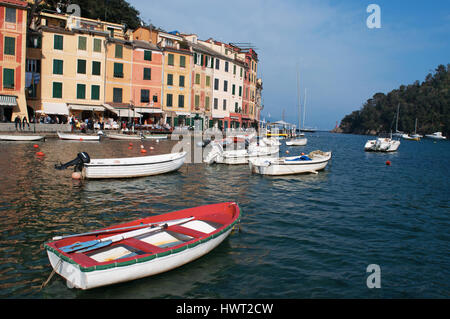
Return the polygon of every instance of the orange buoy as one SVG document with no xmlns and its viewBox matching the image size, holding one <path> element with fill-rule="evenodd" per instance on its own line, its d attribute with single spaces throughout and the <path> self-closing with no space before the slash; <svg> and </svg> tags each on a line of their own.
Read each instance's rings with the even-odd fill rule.
<svg viewBox="0 0 450 319">
<path fill-rule="evenodd" d="M 305 155 L 302 151 L 301 155 Z"/>
<path fill-rule="evenodd" d="M 133 146 L 133 142 L 132 144 L 130 141 L 129 146 Z"/>
<path fill-rule="evenodd" d="M 43 156 L 46 155 L 42 152 L 40 151 L 35 154 L 39 156 Z"/>
<path fill-rule="evenodd" d="M 78 139 L 81 141 L 83 141 L 83 138 Z"/>
<path fill-rule="evenodd" d="M 386 165 L 389 166 L 391 165 L 391 163 L 388 159 L 388 161 L 386 161 Z"/>
<path fill-rule="evenodd" d="M 141 153 L 146 153 L 147 151 L 145 149 L 141 149 Z"/>
<path fill-rule="evenodd" d="M 289 150 L 286 150 L 286 154 L 289 154 L 290 153 Z"/>
<path fill-rule="evenodd" d="M 80 172 L 73 172 L 72 175 L 72 179 L 79 180 L 81 180 L 82 176 Z"/>
<path fill-rule="evenodd" d="M 132 148 L 132 146 L 130 146 L 127 148 L 131 150 Z"/>
<path fill-rule="evenodd" d="M 38 148 L 40 146 L 38 144 L 34 144 L 33 146 L 34 148 Z"/>
</svg>

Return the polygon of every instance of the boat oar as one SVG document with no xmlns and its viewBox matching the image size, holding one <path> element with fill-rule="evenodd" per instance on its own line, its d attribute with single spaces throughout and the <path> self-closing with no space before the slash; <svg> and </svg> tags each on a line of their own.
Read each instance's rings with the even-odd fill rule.
<svg viewBox="0 0 450 319">
<path fill-rule="evenodd" d="M 149 232 L 153 232 L 162 229 L 166 228 L 173 225 L 182 224 L 195 218 L 193 217 L 189 217 L 182 219 L 169 221 L 160 226 L 154 227 L 154 223 L 149 227 L 148 227 L 127 232 L 97 240 L 93 240 L 79 243 L 72 244 L 67 246 L 61 247 L 60 250 L 67 253 L 78 251 L 79 252 L 85 252 L 105 247 L 113 243 L 124 239 L 133 237 L 141 235 Z"/>
</svg>

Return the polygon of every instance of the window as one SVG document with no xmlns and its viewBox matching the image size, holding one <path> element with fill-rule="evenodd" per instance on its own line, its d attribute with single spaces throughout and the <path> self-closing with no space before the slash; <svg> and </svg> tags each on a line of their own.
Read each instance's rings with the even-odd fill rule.
<svg viewBox="0 0 450 319">
<path fill-rule="evenodd" d="M 99 75 L 97 76 L 101 75 L 101 62 L 97 61 L 93 61 L 92 64 L 92 75 Z"/>
<path fill-rule="evenodd" d="M 54 49 L 57 50 L 63 50 L 63 36 L 59 35 L 54 35 Z"/>
<path fill-rule="evenodd" d="M 227 92 L 228 85 L 228 81 L 226 80 L 224 80 L 224 92 Z"/>
<path fill-rule="evenodd" d="M 181 75 L 179 77 L 179 85 L 180 87 L 184 87 L 185 85 L 185 77 Z"/>
<path fill-rule="evenodd" d="M 199 95 L 195 95 L 195 106 L 197 109 L 200 105 L 200 97 Z"/>
<path fill-rule="evenodd" d="M 178 98 L 178 107 L 180 108 L 184 108 L 184 95 L 179 95 Z"/>
<path fill-rule="evenodd" d="M 167 77 L 167 85 L 173 85 L 173 74 L 168 74 Z"/>
<path fill-rule="evenodd" d="M 158 102 L 158 97 L 159 96 L 155 95 L 153 97 L 153 102 L 156 103 Z"/>
<path fill-rule="evenodd" d="M 223 101 L 223 110 L 226 110 L 227 102 L 227 101 L 225 98 Z"/>
<path fill-rule="evenodd" d="M 239 102 L 235 102 L 235 113 L 238 113 L 239 112 L 238 103 Z"/>
<path fill-rule="evenodd" d="M 217 58 L 216 61 L 215 67 L 218 71 L 219 70 L 220 62 L 219 58 L 218 60 Z"/>
<path fill-rule="evenodd" d="M 115 47 L 115 58 L 123 58 L 123 46 L 118 44 L 116 44 Z"/>
<path fill-rule="evenodd" d="M 214 109 L 216 109 L 217 111 L 218 107 L 218 98 L 214 98 Z"/>
<path fill-rule="evenodd" d="M 208 110 L 209 110 L 210 104 L 209 106 L 210 102 L 210 98 L 211 97 L 207 96 L 205 98 L 205 109 Z"/>
<path fill-rule="evenodd" d="M 35 72 L 40 73 L 41 60 L 31 59 L 27 59 L 26 62 L 26 72 Z"/>
<path fill-rule="evenodd" d="M 180 67 L 185 67 L 186 65 L 186 57 L 184 56 L 180 56 Z"/>
<path fill-rule="evenodd" d="M 239 86 L 239 95 L 241 98 L 242 94 L 242 86 Z"/>
<path fill-rule="evenodd" d="M 81 50 L 87 50 L 87 38 L 83 36 L 79 36 L 81 37 L 78 37 L 78 49 Z"/>
<path fill-rule="evenodd" d="M 101 52 L 102 50 L 101 51 L 101 46 L 102 42 L 101 39 L 94 39 L 93 42 L 93 51 L 96 52 Z"/>
<path fill-rule="evenodd" d="M 5 22 L 14 23 L 16 23 L 16 9 L 12 8 L 5 7 Z"/>
<path fill-rule="evenodd" d="M 151 80 L 151 68 L 144 68 L 143 73 L 143 80 Z"/>
<path fill-rule="evenodd" d="M 168 54 L 168 65 L 173 66 L 174 64 L 174 55 L 172 54 Z"/>
<path fill-rule="evenodd" d="M 172 94 L 167 94 L 167 100 L 166 104 L 168 107 L 172 107 L 173 105 L 173 103 L 172 98 L 173 98 Z"/>
<path fill-rule="evenodd" d="M 124 76 L 123 71 L 123 64 L 121 63 L 114 63 L 114 77 L 121 78 L 125 77 Z"/>
<path fill-rule="evenodd" d="M 229 63 L 227 60 L 225 63 L 225 72 L 228 72 L 229 64 Z"/>
<path fill-rule="evenodd" d="M 152 61 L 152 51 L 146 50 L 144 52 L 144 60 L 148 61 Z"/>
<path fill-rule="evenodd" d="M 86 97 L 86 85 L 84 84 L 77 84 L 77 99 L 85 99 Z"/>
<path fill-rule="evenodd" d="M 141 102 L 144 103 L 149 103 L 150 101 L 150 91 L 147 89 L 141 89 Z"/>
<path fill-rule="evenodd" d="M 215 90 L 219 90 L 219 79 L 214 79 L 214 88 Z"/>
<path fill-rule="evenodd" d="M 78 59 L 77 68 L 77 73 L 80 74 L 86 74 L 86 60 Z"/>
<path fill-rule="evenodd" d="M 60 82 L 53 82 L 53 98 L 62 98 L 62 83 Z"/>
<path fill-rule="evenodd" d="M 92 85 L 91 88 L 91 100 L 99 100 L 100 98 L 100 86 L 98 85 Z"/>
<path fill-rule="evenodd" d="M 122 88 L 113 88 L 113 102 L 118 103 L 122 103 Z"/>
<path fill-rule="evenodd" d="M 200 74 L 195 74 L 195 84 L 200 84 Z"/>
<path fill-rule="evenodd" d="M 14 76 L 15 70 L 13 69 L 4 68 L 3 71 L 3 88 L 10 89 L 14 89 Z"/>
<path fill-rule="evenodd" d="M 240 77 L 242 77 L 243 73 L 243 69 L 241 66 L 240 71 Z"/>
<path fill-rule="evenodd" d="M 210 76 L 206 76 L 206 86 L 209 87 L 210 87 Z"/>
<path fill-rule="evenodd" d="M 55 59 L 53 61 L 53 74 L 57 74 L 62 75 L 63 73 L 63 60 L 59 60 Z"/>
<path fill-rule="evenodd" d="M 232 95 L 235 95 L 235 89 L 236 87 L 234 83 L 232 86 Z"/>
<path fill-rule="evenodd" d="M 6 37 L 5 35 L 4 48 L 4 54 L 7 55 L 15 55 L 15 38 L 13 37 Z"/>
<path fill-rule="evenodd" d="M 236 75 L 236 65 L 233 65 L 233 74 Z"/>
</svg>

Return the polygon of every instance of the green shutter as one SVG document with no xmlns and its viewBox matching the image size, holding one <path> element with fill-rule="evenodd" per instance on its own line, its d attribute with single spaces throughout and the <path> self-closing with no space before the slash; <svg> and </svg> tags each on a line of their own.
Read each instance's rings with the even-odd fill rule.
<svg viewBox="0 0 450 319">
<path fill-rule="evenodd" d="M 94 40 L 93 44 L 94 42 L 93 48 L 94 52 L 101 52 L 101 43 L 102 43 L 101 39 L 94 39 Z"/>
<path fill-rule="evenodd" d="M 195 84 L 200 84 L 200 74 L 196 73 L 198 74 L 195 74 Z"/>
<path fill-rule="evenodd" d="M 78 59 L 77 68 L 77 73 L 82 74 L 86 74 L 86 60 Z"/>
<path fill-rule="evenodd" d="M 123 64 L 121 63 L 114 63 L 114 77 L 122 78 L 124 77 L 123 72 Z"/>
<path fill-rule="evenodd" d="M 174 64 L 174 55 L 172 54 L 168 54 L 168 65 L 169 65 L 173 66 Z"/>
<path fill-rule="evenodd" d="M 93 61 L 92 64 L 92 75 L 101 75 L 101 62 L 97 61 Z"/>
<path fill-rule="evenodd" d="M 186 65 L 186 57 L 184 56 L 180 56 L 180 65 L 181 67 L 185 67 Z"/>
<path fill-rule="evenodd" d="M 86 91 L 85 93 L 86 89 L 86 85 L 84 84 L 77 84 L 77 99 L 85 99 Z"/>
<path fill-rule="evenodd" d="M 148 50 L 145 50 L 144 53 L 144 60 L 151 61 L 152 61 L 152 52 Z"/>
<path fill-rule="evenodd" d="M 167 77 L 167 85 L 173 85 L 173 76 L 172 74 L 168 74 Z"/>
<path fill-rule="evenodd" d="M 185 86 L 184 83 L 185 77 L 181 75 L 179 77 L 179 85 L 180 87 L 184 87 Z"/>
<path fill-rule="evenodd" d="M 87 38 L 83 36 L 79 36 L 78 39 L 78 49 L 81 50 L 87 50 Z"/>
<path fill-rule="evenodd" d="M 5 37 L 4 46 L 4 54 L 9 55 L 15 55 L 15 38 L 13 37 Z"/>
<path fill-rule="evenodd" d="M 53 98 L 62 98 L 62 83 L 58 82 L 53 82 Z"/>
<path fill-rule="evenodd" d="M 233 84 L 232 87 L 232 95 L 235 95 L 235 84 Z"/>
<path fill-rule="evenodd" d="M 195 107 L 199 107 L 200 101 L 200 96 L 199 95 L 195 95 Z"/>
<path fill-rule="evenodd" d="M 169 107 L 173 106 L 172 105 L 172 94 L 167 94 L 167 100 L 166 105 Z"/>
<path fill-rule="evenodd" d="M 116 44 L 115 47 L 115 58 L 123 58 L 123 46 L 118 44 Z"/>
<path fill-rule="evenodd" d="M 209 87 L 210 87 L 210 76 L 206 76 L 206 86 Z"/>
<path fill-rule="evenodd" d="M 144 68 L 143 75 L 143 79 L 146 80 L 151 80 L 151 68 Z"/>
<path fill-rule="evenodd" d="M 100 98 L 100 86 L 98 85 L 92 85 L 91 88 L 91 99 L 94 100 L 99 100 Z"/>
<path fill-rule="evenodd" d="M 14 69 L 10 69 L 4 68 L 3 71 L 3 88 L 14 89 L 15 85 L 14 84 L 14 77 L 15 71 Z"/>
<path fill-rule="evenodd" d="M 63 60 L 59 60 L 55 59 L 53 61 L 53 74 L 57 74 L 62 75 L 63 73 Z"/>
<path fill-rule="evenodd" d="M 54 35 L 54 49 L 57 50 L 63 50 L 63 36 L 59 35 Z"/>
<path fill-rule="evenodd" d="M 194 64 L 197 64 L 197 53 L 194 53 Z"/>
</svg>

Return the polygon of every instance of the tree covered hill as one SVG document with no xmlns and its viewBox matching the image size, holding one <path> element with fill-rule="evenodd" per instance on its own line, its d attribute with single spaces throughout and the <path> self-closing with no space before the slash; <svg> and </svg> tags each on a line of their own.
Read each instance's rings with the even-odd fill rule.
<svg viewBox="0 0 450 319">
<path fill-rule="evenodd" d="M 414 132 L 415 121 L 417 117 L 417 133 L 422 134 L 427 134 L 440 131 L 446 136 L 450 136 L 450 63 L 446 66 L 440 64 L 435 70 L 434 74 L 428 74 L 422 84 L 418 81 L 406 86 L 402 85 L 397 89 L 393 90 L 387 94 L 381 93 L 377 93 L 364 104 L 362 108 L 347 115 L 341 120 L 340 129 L 343 133 L 368 134 L 373 135 L 383 132 L 395 131 L 397 107 L 400 108 L 398 124 L 398 130 L 407 133 Z"/>
</svg>

